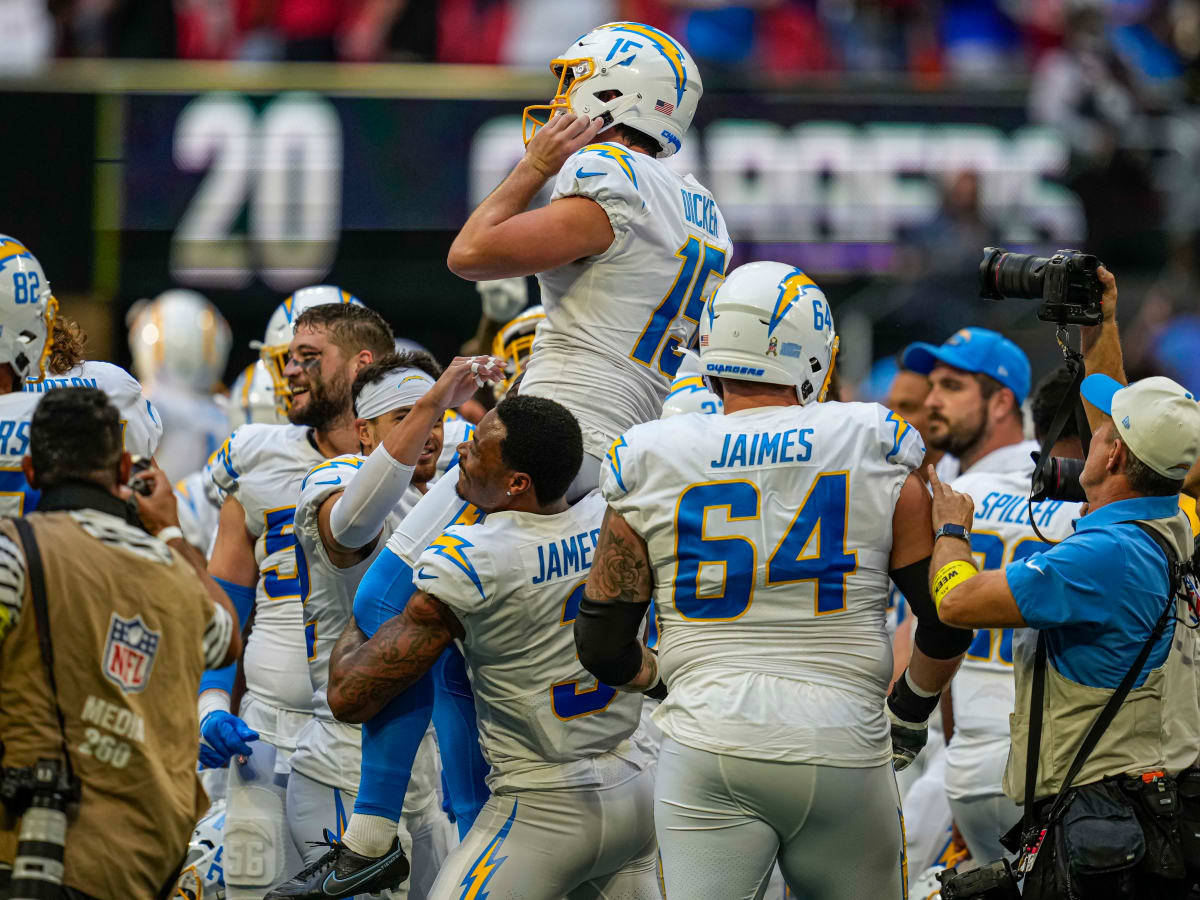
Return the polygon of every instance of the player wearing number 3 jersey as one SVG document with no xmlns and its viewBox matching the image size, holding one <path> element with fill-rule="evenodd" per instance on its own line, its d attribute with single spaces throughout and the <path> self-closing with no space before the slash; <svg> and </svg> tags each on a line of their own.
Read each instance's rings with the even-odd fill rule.
<svg viewBox="0 0 1200 900">
<path fill-rule="evenodd" d="M 432 900 L 495 897 L 553 900 L 599 897 L 644 900 L 659 898 L 654 835 L 651 820 L 652 788 L 643 753 L 629 740 L 640 719 L 641 696 L 617 692 L 588 675 L 575 656 L 571 630 L 600 530 L 605 503 L 595 492 L 569 507 L 563 496 L 583 457 L 579 425 L 562 406 L 539 397 L 509 397 L 479 423 L 473 441 L 460 445 L 460 463 L 455 479 L 458 493 L 488 516 L 477 524 L 450 526 L 420 554 L 413 577 L 417 589 L 401 614 L 384 623 L 367 643 L 331 663 L 329 703 L 337 716 L 370 714 L 421 677 L 452 641 L 460 647 L 469 665 L 481 748 L 491 768 L 487 783 L 493 792 L 460 845 L 447 858 L 429 895 Z"/>
<path fill-rule="evenodd" d="M 758 897 L 776 860 L 794 893 L 815 900 L 900 900 L 906 889 L 903 824 L 891 761 L 907 752 L 971 636 L 936 627 L 932 605 L 911 574 L 927 570 L 932 544 L 929 495 L 915 473 L 926 451 L 915 428 L 878 404 L 822 403 L 837 347 L 831 314 L 823 293 L 803 271 L 778 263 L 752 263 L 732 273 L 706 307 L 700 327 L 700 365 L 724 403 L 724 415 L 692 413 L 637 426 L 614 442 L 602 473 L 602 490 L 610 506 L 575 628 L 581 662 L 604 683 L 642 691 L 663 680 L 670 691 L 653 717 L 664 733 L 655 788 L 655 820 L 668 898 Z M 889 572 L 912 597 L 924 629 L 918 629 L 908 691 L 916 699 L 899 703 L 909 725 L 891 747 L 884 701 L 893 667 L 885 622 Z M 656 656 L 639 643 L 641 618 L 653 596 L 660 628 Z"/>
</svg>

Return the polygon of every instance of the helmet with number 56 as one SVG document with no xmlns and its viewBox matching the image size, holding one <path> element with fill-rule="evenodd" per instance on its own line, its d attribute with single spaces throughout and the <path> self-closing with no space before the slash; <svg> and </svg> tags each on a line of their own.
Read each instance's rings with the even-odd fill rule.
<svg viewBox="0 0 1200 900">
<path fill-rule="evenodd" d="M 19 390 L 21 381 L 30 380 L 41 381 L 45 374 L 45 365 L 50 353 L 52 328 L 57 311 L 57 304 L 40 263 L 22 243 L 8 236 L 0 235 L 0 363 L 8 363 L 18 378 L 12 389 Z"/>
<path fill-rule="evenodd" d="M 612 22 L 595 28 L 575 41 L 561 57 L 550 60 L 551 71 L 559 79 L 557 91 L 549 104 L 530 106 L 524 110 L 523 133 L 526 145 L 550 117 L 561 113 L 584 114 L 605 119 L 605 128 L 622 124 L 641 132 L 659 144 L 658 158 L 667 158 L 679 151 L 704 89 L 696 64 L 683 46 L 665 32 L 638 22 Z M 543 111 L 544 117 L 535 117 L 534 111 Z"/>
<path fill-rule="evenodd" d="M 795 386 L 800 404 L 824 400 L 839 344 L 828 303 L 821 289 L 800 269 L 778 262 L 753 262 L 737 268 L 720 285 L 702 312 L 699 335 L 699 353 L 704 376 Z"/>
</svg>

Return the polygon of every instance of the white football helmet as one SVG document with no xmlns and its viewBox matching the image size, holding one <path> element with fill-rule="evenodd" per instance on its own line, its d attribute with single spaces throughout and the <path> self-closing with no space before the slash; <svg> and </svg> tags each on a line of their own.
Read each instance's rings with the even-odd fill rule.
<svg viewBox="0 0 1200 900">
<path fill-rule="evenodd" d="M 300 289 L 287 298 L 278 306 L 269 319 L 263 342 L 251 341 L 251 349 L 257 349 L 270 377 L 278 404 L 286 411 L 291 406 L 291 393 L 283 373 L 287 363 L 288 348 L 294 335 L 295 321 L 304 310 L 315 306 L 334 303 L 351 303 L 363 305 L 359 299 L 341 288 L 333 285 L 317 285 Z"/>
<path fill-rule="evenodd" d="M 660 418 L 665 419 L 679 414 L 698 412 L 708 414 L 721 414 L 723 410 L 723 402 L 708 386 L 701 375 L 700 363 L 693 353 L 685 353 L 678 371 L 663 402 L 662 412 Z"/>
<path fill-rule="evenodd" d="M 163 292 L 151 301 L 143 301 L 133 307 L 127 319 L 130 325 L 129 342 L 135 374 L 145 386 L 161 381 L 203 392 L 209 392 L 223 375 L 230 351 L 231 334 L 229 325 L 214 305 L 199 293 L 184 289 L 174 289 Z"/>
<path fill-rule="evenodd" d="M 58 307 L 40 263 L 26 247 L 16 239 L 0 234 L 0 362 L 9 364 L 17 375 L 17 382 L 43 380 L 52 344 L 52 330 Z"/>
<path fill-rule="evenodd" d="M 704 376 L 795 386 L 800 403 L 824 400 L 838 348 L 830 307 L 820 288 L 800 269 L 778 262 L 753 262 L 735 269 L 716 290 L 702 312 L 699 334 L 700 359 Z"/>
<path fill-rule="evenodd" d="M 265 363 L 259 360 L 245 368 L 236 378 L 227 398 L 222 398 L 231 431 L 245 424 L 288 424 L 287 411 L 279 402 Z"/>
<path fill-rule="evenodd" d="M 505 373 L 504 380 L 494 385 L 493 389 L 497 399 L 501 399 L 524 370 L 532 349 L 538 325 L 546 319 L 544 307 L 539 304 L 524 310 L 515 318 L 502 327 L 493 342 L 492 355 L 504 361 Z"/>
<path fill-rule="evenodd" d="M 218 799 L 198 823 L 190 839 L 187 854 L 172 899 L 177 900 L 225 900 L 226 894 L 223 876 L 222 847 L 226 802 Z"/>
<path fill-rule="evenodd" d="M 704 90 L 699 72 L 691 56 L 676 40 L 656 28 L 636 22 L 612 22 L 592 30 L 573 43 L 561 57 L 551 60 L 550 67 L 559 84 L 551 103 L 531 106 L 524 109 L 523 132 L 525 143 L 554 115 L 572 113 L 605 118 L 605 127 L 623 123 L 657 141 L 662 149 L 655 156 L 667 159 L 679 150 Z M 602 102 L 596 95 L 606 91 L 618 91 L 618 95 Z M 534 117 L 533 111 L 544 111 L 545 118 Z"/>
</svg>

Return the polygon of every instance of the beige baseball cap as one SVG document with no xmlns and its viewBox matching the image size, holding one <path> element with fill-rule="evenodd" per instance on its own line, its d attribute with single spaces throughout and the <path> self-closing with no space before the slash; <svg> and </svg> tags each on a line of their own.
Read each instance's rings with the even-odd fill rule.
<svg viewBox="0 0 1200 900">
<path fill-rule="evenodd" d="M 1117 434 L 1135 456 L 1151 469 L 1169 479 L 1182 480 L 1200 457 L 1200 405 L 1193 394 L 1169 378 L 1158 376 L 1146 378 L 1125 387 L 1107 375 L 1093 374 L 1083 380 L 1080 391 L 1084 399 L 1113 418 Z"/>
</svg>

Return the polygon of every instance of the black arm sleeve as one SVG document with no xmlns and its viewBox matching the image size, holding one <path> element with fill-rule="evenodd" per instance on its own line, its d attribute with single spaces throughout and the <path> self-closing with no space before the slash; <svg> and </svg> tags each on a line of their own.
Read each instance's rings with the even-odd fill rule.
<svg viewBox="0 0 1200 900">
<path fill-rule="evenodd" d="M 642 645 L 638 634 L 650 603 L 598 603 L 591 600 L 584 594 L 574 626 L 575 642 L 581 664 L 602 683 L 619 688 L 631 681 L 637 676 L 642 664 Z"/>
<path fill-rule="evenodd" d="M 954 628 L 941 622 L 929 590 L 929 573 L 930 557 L 889 572 L 889 576 L 903 594 L 917 619 L 913 644 L 926 655 L 934 659 L 951 659 L 965 652 L 973 640 L 973 630 Z"/>
</svg>

